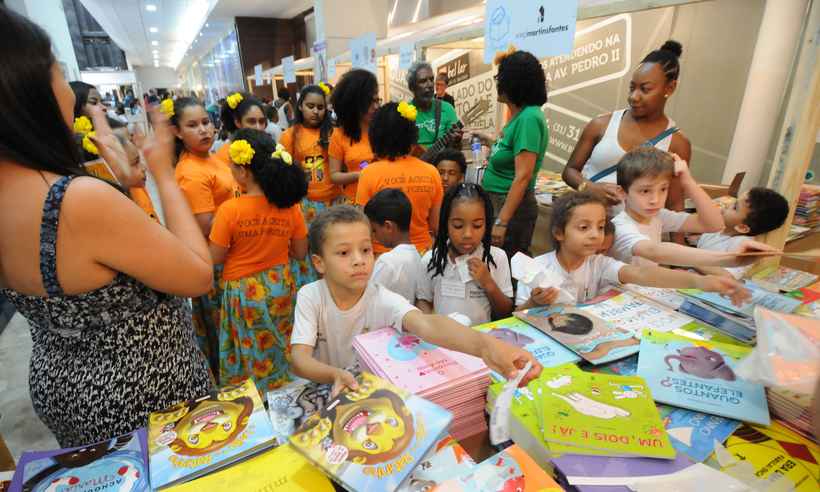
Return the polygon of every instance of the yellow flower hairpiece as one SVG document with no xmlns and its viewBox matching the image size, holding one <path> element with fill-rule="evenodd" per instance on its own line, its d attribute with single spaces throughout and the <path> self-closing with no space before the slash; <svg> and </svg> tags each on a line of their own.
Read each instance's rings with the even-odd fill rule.
<svg viewBox="0 0 820 492">
<path fill-rule="evenodd" d="M 85 135 L 93 130 L 93 125 L 89 118 L 85 116 L 81 116 L 74 119 L 73 129 L 75 133 L 81 134 Z"/>
<path fill-rule="evenodd" d="M 237 165 L 249 165 L 255 155 L 255 151 L 249 143 L 243 139 L 236 140 L 231 143 L 229 149 L 229 154 L 233 163 Z"/>
<path fill-rule="evenodd" d="M 225 98 L 228 105 L 231 109 L 236 109 L 236 107 L 240 104 L 243 99 L 242 95 L 238 92 L 237 92 Z"/>
<path fill-rule="evenodd" d="M 169 98 L 163 100 L 160 104 L 160 111 L 164 114 L 169 118 L 175 115 L 174 106 L 174 101 Z"/>
<path fill-rule="evenodd" d="M 506 51 L 501 51 L 496 53 L 494 60 L 494 65 L 499 65 L 503 60 L 517 51 L 517 48 L 513 44 L 509 44 L 509 45 Z"/>
<path fill-rule="evenodd" d="M 414 105 L 410 104 L 405 101 L 401 101 L 398 105 L 397 110 L 403 117 L 411 121 L 415 121 L 417 117 L 417 109 Z"/>
<path fill-rule="evenodd" d="M 331 91 L 329 86 L 323 82 L 321 82 L 317 85 L 321 88 L 325 95 L 326 96 L 330 95 L 330 93 Z"/>
<path fill-rule="evenodd" d="M 83 149 L 90 153 L 95 155 L 99 155 L 99 151 L 97 147 L 90 138 L 96 137 L 96 131 L 90 131 L 85 134 L 82 140 L 82 145 Z"/>
<path fill-rule="evenodd" d="M 291 155 L 282 144 L 278 143 L 276 146 L 276 150 L 272 153 L 271 157 L 276 159 L 280 159 L 282 161 L 287 165 L 292 165 L 293 160 Z"/>
</svg>

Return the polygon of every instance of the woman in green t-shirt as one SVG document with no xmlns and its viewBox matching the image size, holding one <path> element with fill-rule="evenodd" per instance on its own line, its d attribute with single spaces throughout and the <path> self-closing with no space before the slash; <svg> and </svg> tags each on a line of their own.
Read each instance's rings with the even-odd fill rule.
<svg viewBox="0 0 820 492">
<path fill-rule="evenodd" d="M 482 185 L 489 192 L 495 211 L 495 218 L 492 230 L 492 244 L 505 249 L 509 259 L 518 251 L 528 253 L 538 213 L 538 208 L 534 193 L 535 181 L 548 145 L 548 128 L 541 107 L 548 100 L 544 73 L 537 58 L 529 52 L 516 51 L 497 57 L 498 72 L 495 77 L 498 101 L 507 105 L 511 118 L 493 146 Z"/>
</svg>

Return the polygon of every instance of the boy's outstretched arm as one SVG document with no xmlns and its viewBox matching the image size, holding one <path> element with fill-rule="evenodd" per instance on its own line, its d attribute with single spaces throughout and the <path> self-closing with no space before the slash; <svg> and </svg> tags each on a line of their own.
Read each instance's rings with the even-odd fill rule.
<svg viewBox="0 0 820 492">
<path fill-rule="evenodd" d="M 634 284 L 652 287 L 669 288 L 688 288 L 720 293 L 730 298 L 734 304 L 739 306 L 750 297 L 750 293 L 741 283 L 736 280 L 724 277 L 711 275 L 701 275 L 681 270 L 673 270 L 661 267 L 651 266 L 636 266 L 628 265 L 621 268 L 619 272 L 619 280 L 624 284 Z"/>
<path fill-rule="evenodd" d="M 438 315 L 426 315 L 418 311 L 414 310 L 407 313 L 403 320 L 403 329 L 430 343 L 449 349 L 469 354 L 483 359 L 487 366 L 509 379 L 514 377 L 519 369 L 524 367 L 528 361 L 532 361 L 533 365 L 529 372 L 523 379 L 521 384 L 525 385 L 540 374 L 542 367 L 534 357 L 527 351 L 497 339 L 486 334 L 475 331 L 447 317 Z"/>
<path fill-rule="evenodd" d="M 668 242 L 655 243 L 649 240 L 643 240 L 636 243 L 631 250 L 633 254 L 664 265 L 699 267 L 717 266 L 722 267 L 734 267 L 748 265 L 766 256 L 754 256 L 746 257 L 733 255 L 732 252 L 718 252 L 690 247 Z M 776 254 L 777 250 L 767 245 L 754 241 L 746 241 L 736 253 L 760 251 Z"/>
<path fill-rule="evenodd" d="M 717 232 L 722 231 L 725 227 L 725 223 L 719 207 L 716 206 L 706 192 L 699 186 L 690 173 L 687 163 L 680 159 L 676 154 L 671 154 L 675 159 L 675 166 L 674 170 L 675 174 L 678 179 L 683 190 L 684 196 L 689 197 L 695 203 L 696 213 L 691 215 L 683 224 L 678 232 L 698 233 Z"/>
</svg>

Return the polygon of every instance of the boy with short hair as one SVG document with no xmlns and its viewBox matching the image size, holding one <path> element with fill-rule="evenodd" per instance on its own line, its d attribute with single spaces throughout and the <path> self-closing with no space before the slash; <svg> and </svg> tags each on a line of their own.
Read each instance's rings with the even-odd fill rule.
<svg viewBox="0 0 820 492">
<path fill-rule="evenodd" d="M 702 234 L 698 241 L 697 247 L 706 250 L 727 252 L 738 250 L 743 243 L 750 241 L 753 237 L 773 231 L 782 226 L 788 216 L 789 210 L 789 203 L 782 195 L 775 191 L 764 187 L 754 187 L 739 197 L 733 207 L 722 211 L 725 227 L 723 231 L 719 232 Z M 704 273 L 728 276 L 740 279 L 747 269 L 743 267 L 733 268 L 703 267 L 697 269 Z"/>
<path fill-rule="evenodd" d="M 438 170 L 440 174 L 445 194 L 449 188 L 457 185 L 464 181 L 467 169 L 466 159 L 463 153 L 459 149 L 446 148 L 436 154 L 432 163 Z"/>
<path fill-rule="evenodd" d="M 612 219 L 615 226 L 614 242 L 610 252 L 612 256 L 623 262 L 638 265 L 654 265 L 658 264 L 684 266 L 737 266 L 754 262 L 761 257 L 743 257 L 684 246 L 670 242 L 661 242 L 661 234 L 667 232 L 708 233 L 723 230 L 725 225 L 721 212 L 691 176 L 687 164 L 676 156 L 652 147 L 642 147 L 633 150 L 624 155 L 618 165 L 617 180 L 624 201 L 625 209 Z M 684 193 L 695 203 L 697 213 L 675 212 L 664 208 L 670 184 L 674 176 L 678 178 Z M 754 241 L 749 241 L 740 246 L 738 253 L 749 251 L 774 251 L 771 247 Z"/>
<path fill-rule="evenodd" d="M 415 300 L 416 278 L 417 266 L 421 259 L 417 249 L 410 240 L 409 231 L 412 212 L 412 206 L 408 198 L 399 188 L 386 188 L 375 194 L 364 207 L 364 212 L 370 221 L 372 236 L 375 240 L 391 250 L 379 256 L 374 265 L 371 280 L 402 296 L 412 304 Z"/>
<path fill-rule="evenodd" d="M 291 340 L 292 370 L 298 376 L 320 383 L 334 383 L 334 393 L 346 386 L 355 390 L 356 383 L 352 374 L 343 368 L 355 365 L 355 355 L 352 345 L 353 337 L 361 333 L 386 327 L 408 332 L 432 344 L 481 357 L 490 368 L 511 378 L 530 360 L 534 365 L 524 379 L 524 383 L 540 374 L 541 367 L 529 352 L 466 327 L 447 317 L 423 314 L 401 296 L 370 280 L 374 262 L 370 226 L 367 217 L 355 207 L 342 205 L 328 209 L 317 217 L 310 226 L 308 238 L 312 262 L 323 278 L 302 287 L 298 293 L 293 331 Z"/>
</svg>

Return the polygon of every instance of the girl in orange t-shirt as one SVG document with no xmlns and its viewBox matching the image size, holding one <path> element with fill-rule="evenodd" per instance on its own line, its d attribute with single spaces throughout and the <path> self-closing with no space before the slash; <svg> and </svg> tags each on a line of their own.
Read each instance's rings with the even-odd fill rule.
<svg viewBox="0 0 820 492">
<path fill-rule="evenodd" d="M 265 115 L 262 101 L 252 95 L 245 93 L 235 92 L 226 98 L 225 104 L 222 105 L 220 116 L 223 131 L 225 131 L 230 138 L 237 129 L 244 128 L 258 129 L 264 131 L 267 125 L 267 119 Z M 222 145 L 215 153 L 216 157 L 226 165 L 230 165 L 230 158 L 229 154 L 230 140 Z"/>
<path fill-rule="evenodd" d="M 326 96 L 330 94 L 330 89 L 325 83 L 318 85 L 309 85 L 303 88 L 298 98 L 295 122 L 281 137 L 281 143 L 300 165 L 304 172 L 308 185 L 307 195 L 300 203 L 308 227 L 318 214 L 330 207 L 340 194 L 340 187 L 331 181 L 328 160 L 329 139 L 332 132 L 332 123 L 328 114 Z M 304 260 L 294 260 L 292 267 L 297 279 L 297 288 L 316 280 L 318 276 L 309 258 Z"/>
<path fill-rule="evenodd" d="M 373 159 L 373 155 L 368 134 L 371 118 L 380 105 L 380 99 L 378 95 L 378 82 L 375 75 L 366 70 L 356 69 L 344 74 L 332 94 L 331 102 L 336 113 L 339 127 L 333 132 L 328 151 L 332 183 L 343 186 L 343 192 L 347 203 L 354 203 L 356 195 L 356 188 L 360 173 Z"/>
<path fill-rule="evenodd" d="M 239 189 L 229 168 L 209 152 L 214 138 L 214 127 L 203 105 L 195 98 L 179 98 L 170 105 L 161 107 L 164 112 L 169 115 L 176 138 L 176 146 L 178 159 L 175 170 L 176 181 L 183 192 L 203 234 L 207 239 L 217 209 L 224 202 L 239 195 Z M 216 372 L 218 359 L 217 332 L 219 308 L 219 280 L 221 267 L 214 266 L 214 289 L 207 295 L 192 299 L 193 319 L 197 339 L 211 366 L 212 371 Z"/>
<path fill-rule="evenodd" d="M 214 263 L 224 263 L 221 284 L 222 297 L 219 321 L 219 379 L 221 384 L 235 384 L 251 376 L 261 393 L 274 389 L 289 381 L 288 361 L 290 348 L 289 342 L 293 326 L 296 285 L 290 266 L 290 258 L 304 259 L 307 252 L 307 230 L 299 203 L 308 191 L 304 174 L 283 146 L 275 144 L 270 136 L 260 130 L 240 129 L 234 135 L 229 151 L 232 162 L 229 168 L 246 194 L 226 202 L 218 210 L 210 235 L 210 248 Z"/>
<path fill-rule="evenodd" d="M 379 191 L 386 188 L 400 188 L 408 197 L 412 205 L 412 211 L 410 229 L 410 240 L 422 254 L 432 246 L 431 232 L 435 235 L 438 225 L 439 213 L 443 197 L 443 188 L 440 174 L 434 166 L 410 155 L 412 147 L 416 142 L 418 130 L 415 124 L 416 108 L 405 102 L 398 104 L 390 102 L 381 107 L 374 116 L 370 128 L 370 140 L 375 154 L 378 160 L 369 165 L 361 172 L 356 197 L 356 204 L 363 206 Z M 382 245 L 374 242 L 374 251 L 379 254 L 388 250 Z"/>
</svg>

